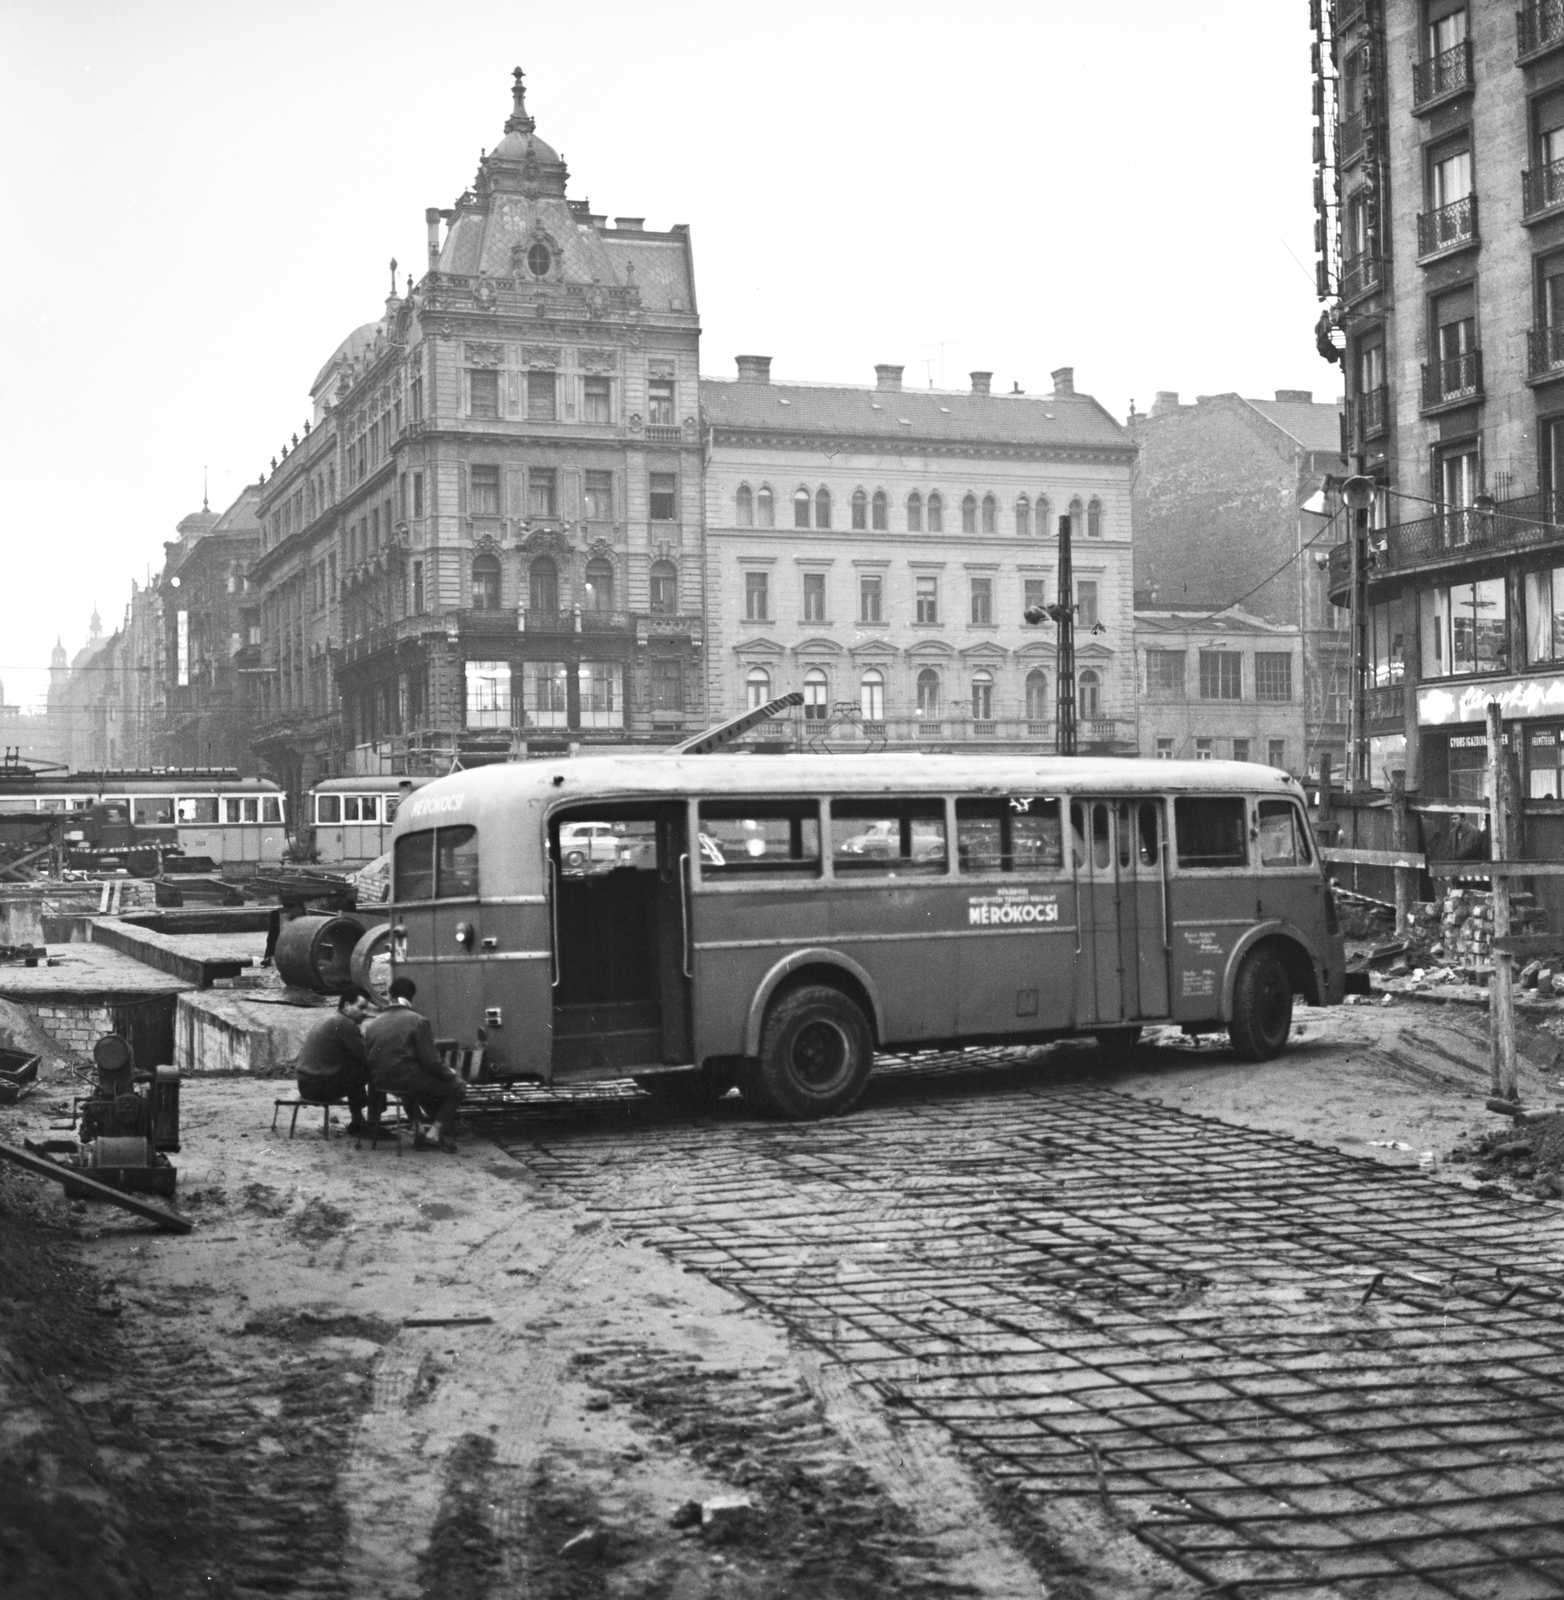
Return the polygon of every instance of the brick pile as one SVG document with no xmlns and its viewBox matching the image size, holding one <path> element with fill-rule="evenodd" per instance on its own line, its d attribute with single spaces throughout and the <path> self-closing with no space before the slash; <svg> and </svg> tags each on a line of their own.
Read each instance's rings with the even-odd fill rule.
<svg viewBox="0 0 1564 1600">
<path fill-rule="evenodd" d="M 1484 972 L 1492 966 L 1493 913 L 1491 893 L 1468 888 L 1452 887 L 1441 902 L 1429 903 L 1430 909 L 1438 908 L 1440 939 L 1429 953 L 1459 970 Z M 1546 932 L 1547 912 L 1535 904 L 1534 896 L 1525 892 L 1511 892 L 1510 932 L 1517 935 Z M 1564 952 L 1564 934 L 1559 946 Z"/>
</svg>

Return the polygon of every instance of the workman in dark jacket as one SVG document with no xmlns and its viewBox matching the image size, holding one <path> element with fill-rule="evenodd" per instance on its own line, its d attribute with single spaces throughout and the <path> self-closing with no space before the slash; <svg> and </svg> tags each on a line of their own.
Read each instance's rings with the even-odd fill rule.
<svg viewBox="0 0 1564 1600">
<path fill-rule="evenodd" d="M 412 980 L 399 976 L 389 986 L 390 1005 L 366 1025 L 365 1034 L 373 1091 L 397 1095 L 415 1125 L 414 1149 L 437 1148 L 450 1154 L 458 1150 L 454 1138 L 456 1112 L 466 1088 L 456 1071 L 442 1062 L 436 1050 L 429 1021 L 409 1005 L 417 990 Z"/>
<path fill-rule="evenodd" d="M 349 1133 L 355 1136 L 368 1135 L 384 1111 L 385 1096 L 371 1090 L 369 1061 L 361 1026 L 373 1007 L 368 994 L 352 985 L 338 997 L 337 1011 L 322 1019 L 308 1034 L 295 1067 L 299 1098 L 319 1104 L 346 1100 L 350 1114 Z M 366 1107 L 370 1113 L 370 1122 L 365 1121 Z"/>
</svg>

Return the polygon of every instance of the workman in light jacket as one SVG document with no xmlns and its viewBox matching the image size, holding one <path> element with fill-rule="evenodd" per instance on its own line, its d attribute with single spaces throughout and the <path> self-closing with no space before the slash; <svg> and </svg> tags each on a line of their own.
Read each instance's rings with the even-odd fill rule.
<svg viewBox="0 0 1564 1600">
<path fill-rule="evenodd" d="M 409 1005 L 417 990 L 412 980 L 399 976 L 389 986 L 390 1005 L 365 1025 L 364 1036 L 369 1060 L 371 1086 L 375 1091 L 397 1095 L 415 1126 L 414 1148 L 457 1152 L 454 1136 L 457 1110 L 466 1088 L 456 1071 L 442 1062 L 436 1050 L 429 1021 Z"/>
</svg>

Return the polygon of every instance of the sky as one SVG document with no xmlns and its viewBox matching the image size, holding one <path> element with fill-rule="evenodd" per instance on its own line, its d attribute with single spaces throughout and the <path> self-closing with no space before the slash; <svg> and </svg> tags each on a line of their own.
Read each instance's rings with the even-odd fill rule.
<svg viewBox="0 0 1564 1600">
<path fill-rule="evenodd" d="M 227 506 L 308 416 L 308 384 L 348 331 L 381 315 L 393 256 L 402 282 L 426 263 L 424 208 L 451 205 L 503 133 L 513 65 L 523 66 L 538 131 L 570 164 L 570 193 L 600 212 L 692 227 L 705 375 L 731 377 L 738 352 L 771 355 L 775 380 L 871 383 L 876 362 L 904 364 L 907 383 L 964 389 L 971 369 L 992 370 L 995 388 L 1045 391 L 1061 365 L 1119 418 L 1164 390 L 1268 396 L 1283 387 L 1336 397 L 1340 373 L 1316 356 L 1308 8 L 1303 0 L 1199 0 L 1199 4 L 868 0 L 558 6 L 393 0 L 0 0 L 0 202 L 11 244 L 0 256 L 0 289 L 12 311 L 1 369 L 0 679 L 10 704 L 39 700 L 57 635 L 74 654 L 96 606 L 110 632 L 187 512 Z"/>
</svg>

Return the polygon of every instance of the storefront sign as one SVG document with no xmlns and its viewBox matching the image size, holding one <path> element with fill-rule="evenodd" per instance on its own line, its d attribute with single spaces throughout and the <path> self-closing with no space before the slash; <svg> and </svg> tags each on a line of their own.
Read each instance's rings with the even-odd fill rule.
<svg viewBox="0 0 1564 1600">
<path fill-rule="evenodd" d="M 1504 719 L 1564 715 L 1564 674 L 1537 678 L 1505 679 L 1483 683 L 1447 687 L 1433 686 L 1419 687 L 1417 693 L 1418 721 L 1421 726 L 1437 727 L 1451 724 L 1485 721 L 1487 705 L 1497 701 Z"/>
</svg>

